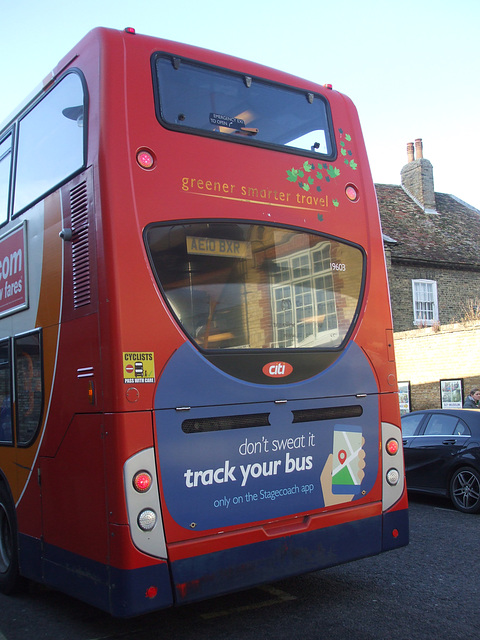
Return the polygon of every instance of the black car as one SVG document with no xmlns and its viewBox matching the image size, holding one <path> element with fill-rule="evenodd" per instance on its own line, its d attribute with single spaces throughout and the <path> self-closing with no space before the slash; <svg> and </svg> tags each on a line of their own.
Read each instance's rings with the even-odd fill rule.
<svg viewBox="0 0 480 640">
<path fill-rule="evenodd" d="M 411 412 L 402 417 L 402 427 L 406 476 L 408 489 L 421 492 L 448 496 L 458 510 L 468 513 L 476 513 L 480 511 L 480 409 L 437 409 Z"/>
</svg>

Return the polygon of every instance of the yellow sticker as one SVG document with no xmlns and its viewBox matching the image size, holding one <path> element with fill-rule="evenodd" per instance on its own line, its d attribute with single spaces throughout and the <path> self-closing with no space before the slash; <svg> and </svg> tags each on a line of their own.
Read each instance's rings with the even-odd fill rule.
<svg viewBox="0 0 480 640">
<path fill-rule="evenodd" d="M 124 383 L 155 383 L 154 353 L 153 352 L 123 352 L 123 367 Z"/>
</svg>

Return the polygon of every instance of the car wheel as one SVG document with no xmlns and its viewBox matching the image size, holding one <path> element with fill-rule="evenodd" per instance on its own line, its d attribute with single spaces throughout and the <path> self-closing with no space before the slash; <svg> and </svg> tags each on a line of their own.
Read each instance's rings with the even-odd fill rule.
<svg viewBox="0 0 480 640">
<path fill-rule="evenodd" d="M 11 594 L 19 588 L 21 583 L 19 572 L 16 524 L 14 506 L 7 490 L 0 482 L 0 592 L 7 594 Z"/>
<path fill-rule="evenodd" d="M 456 470 L 451 479 L 450 484 L 450 497 L 455 507 L 459 510 L 466 513 L 476 513 L 480 511 L 480 473 L 473 468 L 463 467 Z"/>
</svg>

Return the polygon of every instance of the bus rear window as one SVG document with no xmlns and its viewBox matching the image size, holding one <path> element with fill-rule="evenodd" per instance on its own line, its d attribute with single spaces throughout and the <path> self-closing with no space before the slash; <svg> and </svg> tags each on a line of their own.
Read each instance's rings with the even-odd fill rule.
<svg viewBox="0 0 480 640">
<path fill-rule="evenodd" d="M 307 152 L 333 159 L 334 151 L 329 123 L 330 119 L 327 103 L 321 95 L 260 80 L 256 78 L 209 66 L 205 66 L 182 59 L 160 54 L 154 59 L 154 79 L 157 97 L 157 114 L 160 122 L 167 127 L 245 142 L 259 143 L 263 146 L 280 146 L 293 152 Z"/>
<path fill-rule="evenodd" d="M 343 345 L 353 327 L 360 303 L 364 268 L 364 253 L 356 246 L 314 233 L 275 226 L 243 223 L 212 222 L 187 224 L 153 225 L 146 230 L 146 243 L 152 269 L 159 285 L 175 317 L 193 342 L 201 349 L 277 349 L 310 348 L 336 349 Z"/>
</svg>

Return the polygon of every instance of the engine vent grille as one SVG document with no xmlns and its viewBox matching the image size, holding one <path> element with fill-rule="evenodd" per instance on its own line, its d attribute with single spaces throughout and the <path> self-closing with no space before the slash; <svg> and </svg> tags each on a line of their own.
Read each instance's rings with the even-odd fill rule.
<svg viewBox="0 0 480 640">
<path fill-rule="evenodd" d="M 84 181 L 71 190 L 70 195 L 71 218 L 72 230 L 72 267 L 73 289 L 73 305 L 75 309 L 82 307 L 91 303 L 91 284 L 90 261 L 89 238 L 88 202 L 87 191 L 87 183 Z"/>
</svg>

